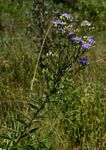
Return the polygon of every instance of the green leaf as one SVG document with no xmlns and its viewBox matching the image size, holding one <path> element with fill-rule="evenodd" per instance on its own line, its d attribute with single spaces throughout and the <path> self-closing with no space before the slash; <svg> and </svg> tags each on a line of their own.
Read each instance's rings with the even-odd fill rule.
<svg viewBox="0 0 106 150">
<path fill-rule="evenodd" d="M 4 144 L 0 144 L 0 146 L 1 150 L 6 149 L 7 146 L 5 145 L 8 143 L 2 143 Z"/>
<path fill-rule="evenodd" d="M 35 128 L 33 129 L 32 129 L 28 132 L 32 133 L 39 129 L 40 128 Z"/>
<path fill-rule="evenodd" d="M 13 140 L 8 136 L 4 135 L 0 135 L 1 138 L 9 140 Z"/>
<path fill-rule="evenodd" d="M 7 126 L 0 125 L 0 127 L 4 128 L 13 132 L 17 133 L 17 131 L 11 128 L 5 127 Z"/>
<path fill-rule="evenodd" d="M 35 105 L 31 103 L 28 104 L 34 109 L 39 109 L 38 106 Z"/>
<path fill-rule="evenodd" d="M 31 150 L 35 150 L 35 147 L 32 145 L 26 145 L 25 144 L 24 149 Z"/>
<path fill-rule="evenodd" d="M 27 125 L 25 121 L 24 120 L 16 119 L 17 121 L 24 125 Z"/>
<path fill-rule="evenodd" d="M 19 113 L 21 114 L 19 115 L 21 115 L 27 119 L 28 120 L 30 120 L 30 118 L 20 111 L 19 110 L 15 110 Z"/>
</svg>

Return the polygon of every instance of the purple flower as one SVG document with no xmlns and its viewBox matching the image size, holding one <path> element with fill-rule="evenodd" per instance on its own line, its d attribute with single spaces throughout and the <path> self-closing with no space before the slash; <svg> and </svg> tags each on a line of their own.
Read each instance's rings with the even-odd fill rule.
<svg viewBox="0 0 106 150">
<path fill-rule="evenodd" d="M 83 65 L 87 65 L 89 63 L 87 58 L 79 58 L 80 63 Z"/>
<path fill-rule="evenodd" d="M 92 46 L 90 45 L 92 44 L 86 43 L 82 45 L 82 48 L 87 49 L 88 49 Z"/>
<path fill-rule="evenodd" d="M 66 31 L 62 28 L 58 28 L 58 30 L 64 33 Z"/>
<path fill-rule="evenodd" d="M 95 38 L 92 36 L 88 36 L 88 38 L 93 39 Z"/>
<path fill-rule="evenodd" d="M 74 26 L 71 24 L 70 24 L 66 27 L 71 28 Z"/>
<path fill-rule="evenodd" d="M 58 25 L 61 25 L 62 23 L 62 21 L 61 20 L 57 20 L 54 22 Z"/>
<path fill-rule="evenodd" d="M 88 36 L 87 41 L 91 44 L 96 44 L 96 43 L 93 36 Z"/>
<path fill-rule="evenodd" d="M 76 43 L 81 44 L 83 43 L 83 40 L 81 38 L 77 37 L 73 38 L 71 40 Z"/>
<path fill-rule="evenodd" d="M 69 37 L 70 36 L 73 36 L 74 34 L 74 32 L 68 32 Z"/>
<path fill-rule="evenodd" d="M 72 16 L 70 14 L 66 13 L 65 13 L 60 16 L 64 17 L 68 19 L 72 18 Z"/>
</svg>

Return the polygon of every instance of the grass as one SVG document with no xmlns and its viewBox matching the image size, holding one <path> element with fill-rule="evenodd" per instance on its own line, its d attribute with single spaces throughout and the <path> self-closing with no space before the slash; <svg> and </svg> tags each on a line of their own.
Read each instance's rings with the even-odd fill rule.
<svg viewBox="0 0 106 150">
<path fill-rule="evenodd" d="M 45 149 L 62 150 L 80 149 L 84 150 L 89 149 L 105 150 L 106 140 L 106 99 L 105 101 L 106 94 L 106 80 L 105 82 L 106 70 L 105 68 L 106 64 L 105 53 L 106 45 L 105 41 L 106 35 L 104 31 L 95 35 L 97 43 L 95 50 L 89 54 L 91 65 L 87 68 L 72 80 L 65 81 L 59 94 L 55 94 L 51 96 L 52 103 L 48 104 L 45 108 L 33 122 L 30 130 L 35 129 L 31 134 L 27 133 L 29 135 L 22 139 L 19 143 L 14 149 L 36 149 L 41 150 Z M 14 140 L 15 138 L 25 126 L 25 122 L 28 123 L 36 109 L 35 107 L 35 103 L 39 104 L 41 102 L 37 97 L 41 97 L 45 86 L 43 83 L 41 75 L 37 73 L 37 78 L 35 86 L 33 91 L 30 90 L 31 81 L 33 76 L 35 65 L 37 61 L 38 52 L 35 44 L 31 38 L 26 34 L 25 29 L 27 26 L 26 24 L 30 22 L 30 19 L 24 17 L 22 19 L 18 13 L 17 15 L 18 21 L 16 21 L 15 26 L 11 24 L 13 17 L 8 18 L 5 24 L 9 24 L 8 28 L 1 32 L 2 38 L 0 48 L 0 112 L 1 116 L 0 121 L 0 146 L 4 147 L 9 145 L 11 150 L 10 139 Z M 22 24 L 20 26 L 20 21 L 24 20 Z M 13 32 L 13 26 L 16 27 Z M 10 11 L 16 11 L 15 9 Z M 33 104 L 33 107 L 29 107 Z"/>
<path fill-rule="evenodd" d="M 105 115 L 106 111 L 105 90 L 105 67 L 104 53 L 105 44 L 103 40 L 105 38 L 101 36 L 97 37 L 97 45 L 95 49 L 95 53 L 90 55 L 92 64 L 88 69 L 81 73 L 77 78 L 77 82 L 75 81 L 74 85 L 74 89 L 69 88 L 68 91 L 66 89 L 63 97 L 57 97 L 58 101 L 60 101 L 58 104 L 56 103 L 47 106 L 44 119 L 37 119 L 37 123 L 32 127 L 40 127 L 37 133 L 33 135 L 33 139 L 29 141 L 33 144 L 35 139 L 38 144 L 38 147 L 42 147 L 42 142 L 48 148 L 52 147 L 54 149 L 62 149 L 64 150 L 73 149 L 76 147 L 84 149 L 88 148 L 89 149 L 93 148 L 98 149 L 105 149 Z M 37 94 L 35 89 L 34 93 L 30 91 L 30 86 L 33 73 L 36 62 L 36 55 L 33 50 L 34 46 L 27 42 L 24 42 L 24 46 L 22 43 L 15 41 L 10 45 L 6 46 L 4 45 L 1 50 L 2 51 L 1 60 L 1 69 L 2 69 L 0 90 L 1 94 L 1 125 L 6 126 L 7 130 L 3 127 L 0 129 L 2 134 L 8 132 L 10 138 L 12 136 L 9 128 L 12 128 L 14 130 L 20 131 L 21 125 L 16 123 L 17 117 L 20 117 L 21 120 L 27 120 L 22 116 L 24 115 L 30 118 L 31 116 L 28 104 L 32 99 L 36 99 Z M 1 139 L 1 144 L 6 142 L 6 140 Z M 95 57 L 97 63 L 95 64 L 93 58 Z M 61 103 L 60 99 L 65 102 Z M 66 114 L 62 113 L 66 110 Z M 11 53 L 8 52 L 11 50 Z M 82 133 L 84 134 L 82 137 Z M 67 109 L 68 104 L 68 111 Z"/>
</svg>

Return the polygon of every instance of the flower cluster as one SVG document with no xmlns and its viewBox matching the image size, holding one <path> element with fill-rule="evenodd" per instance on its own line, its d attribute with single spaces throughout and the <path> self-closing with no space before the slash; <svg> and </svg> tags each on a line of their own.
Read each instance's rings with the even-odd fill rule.
<svg viewBox="0 0 106 150">
<path fill-rule="evenodd" d="M 70 44 L 74 44 L 72 45 L 77 49 L 81 48 L 80 49 L 80 50 L 82 53 L 83 54 L 87 50 L 93 47 L 96 43 L 93 36 L 92 35 L 88 35 L 88 33 L 84 28 L 88 30 L 91 26 L 91 23 L 89 21 L 85 20 L 80 23 L 76 21 L 75 20 L 70 14 L 66 13 L 65 13 L 61 15 L 59 19 L 53 22 L 54 27 L 56 27 L 57 31 L 62 34 L 65 35 L 67 36 L 65 37 L 68 37 Z M 88 64 L 88 60 L 85 58 L 78 58 L 81 64 L 87 65 Z M 82 33 L 80 32 L 80 28 L 83 29 Z"/>
<path fill-rule="evenodd" d="M 70 36 L 71 32 L 72 34 L 74 33 L 70 31 L 72 31 L 73 27 L 72 20 L 73 22 L 73 17 L 69 14 L 66 13 L 62 14 L 58 20 L 52 22 L 55 28 L 56 26 L 58 30 L 64 33 L 68 33 Z"/>
</svg>

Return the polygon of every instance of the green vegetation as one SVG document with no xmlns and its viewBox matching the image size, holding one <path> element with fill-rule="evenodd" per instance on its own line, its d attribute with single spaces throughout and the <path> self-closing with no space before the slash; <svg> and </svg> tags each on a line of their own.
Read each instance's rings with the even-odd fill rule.
<svg viewBox="0 0 106 150">
<path fill-rule="evenodd" d="M 80 0 L 82 1 L 64 0 L 60 1 L 56 0 L 45 0 L 45 3 L 41 0 L 0 0 L 0 148 L 4 150 L 72 150 L 76 149 L 81 150 L 93 149 L 98 150 L 105 150 L 106 146 L 106 82 L 105 78 L 106 74 L 106 28 L 106 4 L 105 0 L 97 2 L 94 0 Z M 89 64 L 79 71 L 76 70 L 79 65 L 79 63 L 73 58 L 69 60 L 73 60 L 72 64 L 67 67 L 68 61 L 65 67 L 66 74 L 61 68 L 64 67 L 64 62 L 67 61 L 72 52 L 68 54 L 65 46 L 69 46 L 63 33 L 58 38 L 58 32 L 55 31 L 56 27 L 53 31 L 50 22 L 56 20 L 59 16 L 65 12 L 69 13 L 76 18 L 73 18 L 79 22 L 85 20 L 91 21 L 94 27 L 94 30 L 90 31 L 90 35 L 94 34 L 96 45 L 93 49 L 87 52 L 85 56 L 89 58 Z M 77 35 L 80 29 L 80 24 L 78 28 L 74 28 Z M 61 55 L 61 60 L 58 64 L 57 57 Z M 39 52 L 41 52 L 40 58 L 38 63 Z M 43 52 L 42 50 L 42 42 L 45 42 L 43 46 Z M 59 55 L 57 54 L 59 49 L 61 50 Z M 53 68 L 55 73 L 51 72 Z M 58 74 L 58 69 L 60 72 L 62 74 Z M 76 46 L 76 52 L 78 49 Z M 34 77 L 34 72 L 36 73 Z M 60 63 L 60 67 L 58 67 Z"/>
</svg>

